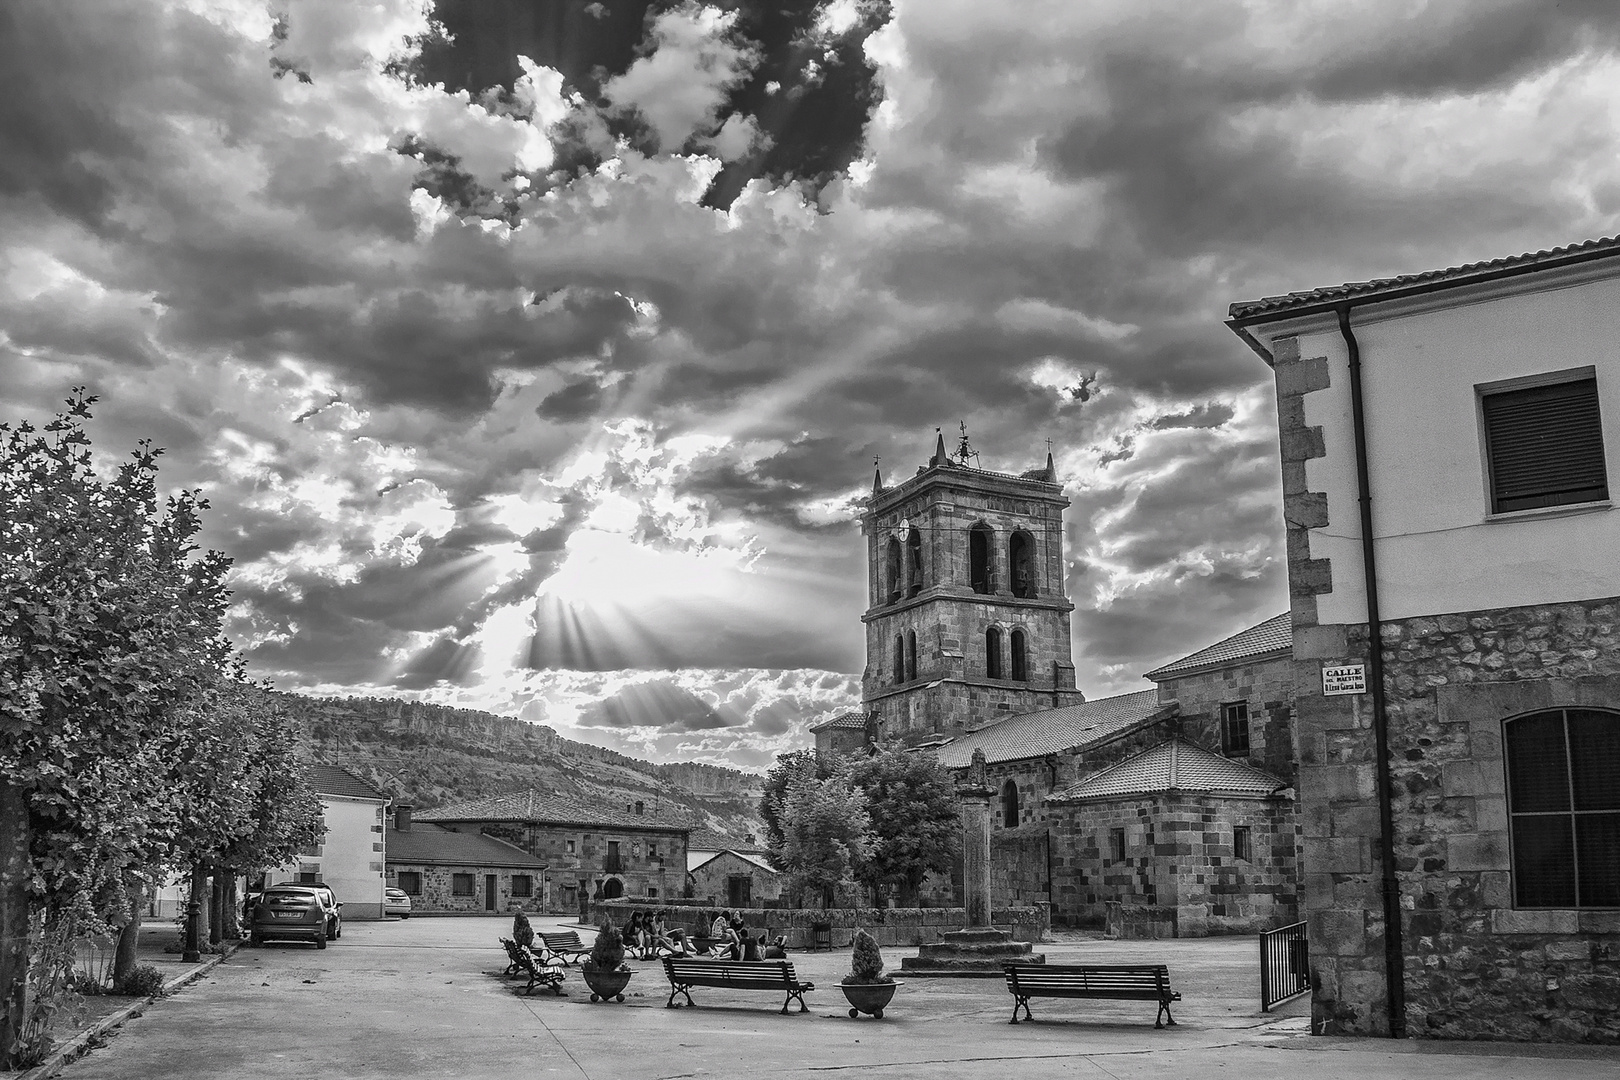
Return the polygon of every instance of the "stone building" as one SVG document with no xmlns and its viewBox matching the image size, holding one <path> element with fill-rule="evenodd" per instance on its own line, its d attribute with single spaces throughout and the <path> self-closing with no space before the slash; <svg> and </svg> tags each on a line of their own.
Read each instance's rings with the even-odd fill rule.
<svg viewBox="0 0 1620 1080">
<path fill-rule="evenodd" d="M 531 791 L 461 802 L 421 813 L 419 819 L 458 832 L 487 834 L 527 852 L 549 868 L 546 880 L 551 892 L 542 900 L 547 911 L 583 911 L 590 900 L 629 897 L 656 901 L 680 896 L 686 884 L 688 826 L 645 813 L 640 803 L 627 810 L 593 805 L 573 798 Z"/>
<path fill-rule="evenodd" d="M 1272 367 L 1277 391 L 1290 586 L 1305 876 L 1315 1024 L 1321 1032 L 1620 1042 L 1620 598 L 1620 518 L 1613 513 L 1606 463 L 1620 459 L 1620 240 L 1611 239 L 1422 274 L 1326 288 L 1232 305 L 1230 327 Z"/>
<path fill-rule="evenodd" d="M 942 435 L 928 464 L 891 489 L 878 474 L 862 523 L 868 546 L 870 608 L 862 617 L 867 629 L 867 660 L 863 680 L 863 709 L 876 714 L 876 737 L 916 742 L 931 735 L 960 733 L 991 718 L 1074 704 L 1085 700 L 1075 687 L 1069 619 L 1073 605 L 1064 596 L 1063 509 L 1068 505 L 1049 454 L 1046 466 L 1017 476 L 970 467 L 965 434 L 958 461 L 947 455 Z"/>
<path fill-rule="evenodd" d="M 688 855 L 688 879 L 693 899 L 707 902 L 713 907 L 734 909 L 766 906 L 780 900 L 784 886 L 783 877 L 758 853 L 732 850 L 702 851 L 693 849 Z"/>
<path fill-rule="evenodd" d="M 1217 933 L 1253 933 L 1297 920 L 1296 822 L 1291 791 L 1279 777 L 1179 738 L 1168 740 L 1092 774 L 1046 799 L 1055 856 L 1052 871 L 1053 905 L 1075 923 L 1104 923 L 1112 933 L 1133 937 L 1194 937 Z"/>
<path fill-rule="evenodd" d="M 815 737 L 815 748 L 818 753 L 828 753 L 848 756 L 860 751 L 869 744 L 871 737 L 870 729 L 875 721 L 875 715 L 863 712 L 844 712 L 808 729 Z"/>
<path fill-rule="evenodd" d="M 1156 683 L 1159 700 L 1177 704 L 1180 735 L 1230 759 L 1245 761 L 1292 784 L 1298 771 L 1292 719 L 1293 694 L 1292 631 L 1289 613 L 1283 613 L 1144 675 Z"/>
<path fill-rule="evenodd" d="M 391 828 L 387 830 L 387 883 L 402 890 L 411 898 L 413 913 L 422 914 L 523 911 L 545 912 L 545 864 L 519 847 L 483 833 L 457 830 L 440 825 L 413 821 L 411 805 L 396 805 Z"/>
</svg>

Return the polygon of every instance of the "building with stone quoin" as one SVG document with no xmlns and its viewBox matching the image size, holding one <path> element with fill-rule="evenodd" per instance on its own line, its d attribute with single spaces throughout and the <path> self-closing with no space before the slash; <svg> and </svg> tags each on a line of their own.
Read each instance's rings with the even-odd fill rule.
<svg viewBox="0 0 1620 1080">
<path fill-rule="evenodd" d="M 1620 1042 L 1620 518 L 1615 515 L 1607 469 L 1620 455 L 1620 240 L 1612 239 L 1437 271 L 1234 303 L 1229 326 L 1273 368 L 1277 393 L 1291 599 L 1292 653 L 1314 1020 L 1321 1032 Z"/>
<path fill-rule="evenodd" d="M 901 739 L 964 773 L 979 752 L 993 797 L 991 863 L 994 906 L 1050 902 L 1055 923 L 1118 925 L 1127 933 L 1196 935 L 1266 929 L 1297 917 L 1296 821 L 1291 786 L 1295 768 L 1290 725 L 1291 660 L 1286 616 L 1279 616 L 1150 674 L 1156 688 L 1088 702 L 1075 686 L 1063 556 L 1064 498 L 1050 453 L 1043 468 L 1016 475 L 974 468 L 965 436 L 954 458 L 939 436 L 932 459 L 912 477 L 890 488 L 877 476 L 863 522 L 868 544 L 870 592 L 863 711 L 836 717 L 815 728 L 818 750 L 846 753 L 870 741 Z"/>
</svg>

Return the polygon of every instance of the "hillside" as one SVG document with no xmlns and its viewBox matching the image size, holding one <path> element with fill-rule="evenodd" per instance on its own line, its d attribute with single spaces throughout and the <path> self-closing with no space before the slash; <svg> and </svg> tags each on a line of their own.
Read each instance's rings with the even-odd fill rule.
<svg viewBox="0 0 1620 1080">
<path fill-rule="evenodd" d="M 394 699 L 372 698 L 314 698 L 278 692 L 271 696 L 300 727 L 310 760 L 342 766 L 422 810 L 462 799 L 539 788 L 624 807 L 641 800 L 647 811 L 739 838 L 748 834 L 763 835 L 757 814 L 762 778 L 726 768 L 700 763 L 653 764 L 607 749 L 564 739 L 551 728 L 483 712 Z"/>
</svg>

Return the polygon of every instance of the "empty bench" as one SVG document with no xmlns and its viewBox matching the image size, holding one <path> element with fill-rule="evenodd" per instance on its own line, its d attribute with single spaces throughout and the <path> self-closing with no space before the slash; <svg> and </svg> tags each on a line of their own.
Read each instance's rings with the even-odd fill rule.
<svg viewBox="0 0 1620 1080">
<path fill-rule="evenodd" d="M 813 983 L 798 981 L 791 961 L 737 961 L 665 957 L 662 962 L 671 986 L 671 992 L 665 1007 L 675 1007 L 676 994 L 685 994 L 687 1005 L 695 1005 L 689 992 L 692 987 L 706 987 L 742 990 L 771 990 L 784 992 L 786 996 L 781 1011 L 787 1015 L 791 1001 L 798 1000 L 801 1013 L 809 1011 L 802 995 L 815 988 Z"/>
<path fill-rule="evenodd" d="M 1170 1012 L 1170 1003 L 1181 1000 L 1181 994 L 1170 989 L 1168 970 L 1166 965 L 1084 965 L 1006 964 L 1005 969 L 1007 987 L 1016 999 L 1011 1023 L 1019 1023 L 1018 1009 L 1023 1009 L 1025 1019 L 1032 1019 L 1027 1001 L 1033 997 L 1078 998 L 1157 1001 L 1159 1009 L 1155 1019 L 1155 1029 L 1177 1024 Z"/>
<path fill-rule="evenodd" d="M 590 947 L 583 944 L 577 932 L 570 930 L 558 932 L 543 932 L 539 935 L 547 952 L 557 957 L 566 965 L 570 965 L 590 952 Z"/>
<path fill-rule="evenodd" d="M 510 962 L 504 972 L 507 978 L 524 974 L 529 978 L 523 993 L 530 994 L 537 988 L 550 988 L 560 997 L 563 992 L 560 985 L 565 976 L 558 967 L 546 965 L 533 955 L 529 949 L 511 939 L 499 938 L 500 942 L 506 951 Z"/>
</svg>

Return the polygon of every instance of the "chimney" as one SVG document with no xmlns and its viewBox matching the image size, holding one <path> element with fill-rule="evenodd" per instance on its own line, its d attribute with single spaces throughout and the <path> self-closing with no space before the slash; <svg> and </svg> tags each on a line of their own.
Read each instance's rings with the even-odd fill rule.
<svg viewBox="0 0 1620 1080">
<path fill-rule="evenodd" d="M 408 803 L 400 803 L 395 805 L 395 830 L 401 832 L 411 831 L 413 805 Z"/>
</svg>

